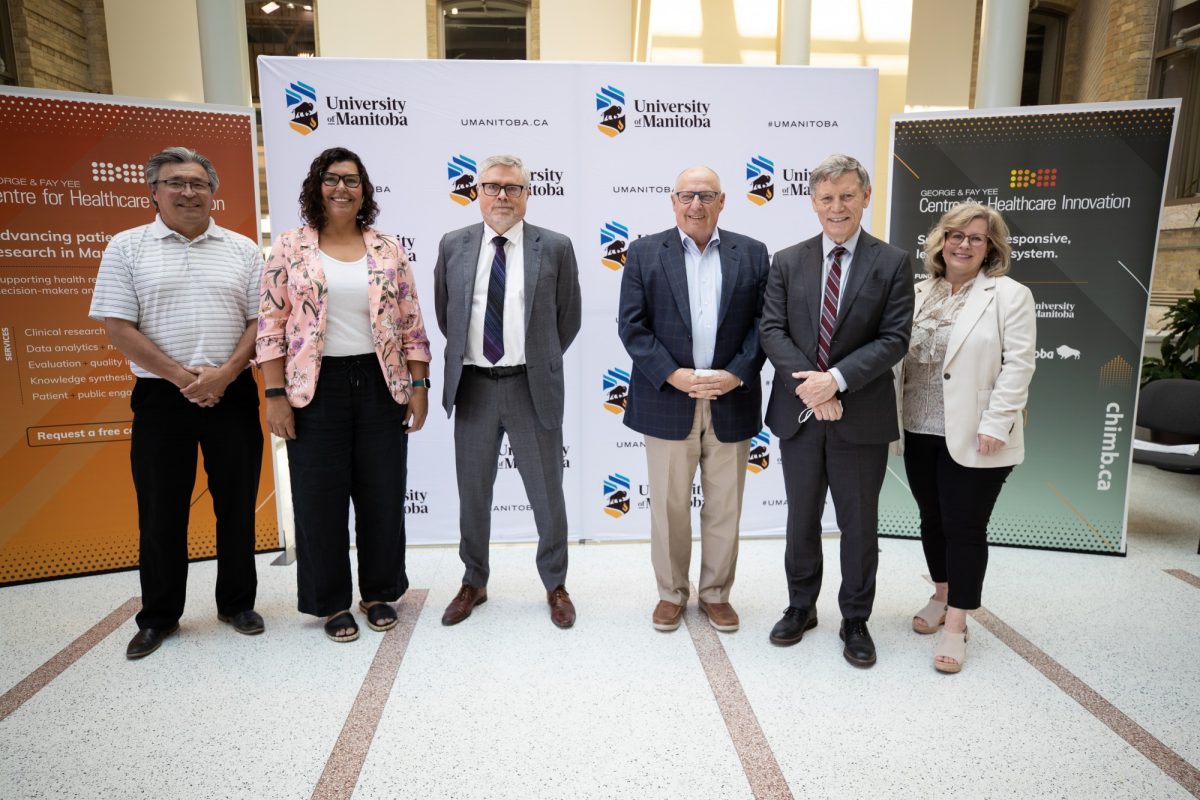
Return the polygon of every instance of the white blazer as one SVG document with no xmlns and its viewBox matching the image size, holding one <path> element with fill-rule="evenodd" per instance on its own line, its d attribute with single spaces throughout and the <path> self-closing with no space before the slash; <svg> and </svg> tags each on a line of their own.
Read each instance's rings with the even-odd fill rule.
<svg viewBox="0 0 1200 800">
<path fill-rule="evenodd" d="M 956 462 L 967 467 L 999 467 L 1017 465 L 1024 459 L 1023 414 L 1035 365 L 1036 313 L 1032 294 L 1028 288 L 1007 276 L 991 277 L 979 273 L 953 326 L 942 367 L 946 442 L 949 453 Z M 915 316 L 919 313 L 937 279 L 933 277 L 915 285 Z M 988 457 L 978 453 L 978 434 L 990 435 L 1006 444 Z M 897 413 L 902 421 L 904 379 L 903 360 L 897 365 Z M 902 452 L 902 444 L 892 452 Z"/>
</svg>

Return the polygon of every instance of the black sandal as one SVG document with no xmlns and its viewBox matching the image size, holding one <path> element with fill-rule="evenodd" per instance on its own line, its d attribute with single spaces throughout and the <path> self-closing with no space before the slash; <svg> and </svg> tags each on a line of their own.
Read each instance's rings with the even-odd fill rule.
<svg viewBox="0 0 1200 800">
<path fill-rule="evenodd" d="M 355 641 L 359 636 L 359 630 L 354 618 L 350 611 L 345 611 L 325 622 L 324 629 L 326 635 L 332 642 L 345 643 Z M 351 629 L 352 633 L 338 635 L 338 630 Z"/>
<path fill-rule="evenodd" d="M 398 618 L 394 609 L 389 603 L 379 602 L 368 607 L 364 601 L 360 601 L 360 608 L 366 613 L 368 626 L 375 631 L 382 632 L 392 629 L 398 622 Z"/>
</svg>

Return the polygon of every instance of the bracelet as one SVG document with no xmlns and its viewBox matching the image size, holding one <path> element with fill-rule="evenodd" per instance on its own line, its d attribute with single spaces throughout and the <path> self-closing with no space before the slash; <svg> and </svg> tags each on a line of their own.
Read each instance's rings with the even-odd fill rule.
<svg viewBox="0 0 1200 800">
<path fill-rule="evenodd" d="M 264 391 L 264 396 L 268 398 L 277 397 L 286 397 L 286 389 L 281 387 L 275 388 L 266 388 Z"/>
</svg>

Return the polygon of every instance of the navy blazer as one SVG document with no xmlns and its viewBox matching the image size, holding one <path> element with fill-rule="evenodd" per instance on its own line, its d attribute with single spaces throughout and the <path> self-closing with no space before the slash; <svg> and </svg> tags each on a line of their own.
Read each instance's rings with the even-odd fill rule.
<svg viewBox="0 0 1200 800">
<path fill-rule="evenodd" d="M 692 428 L 696 401 L 666 382 L 671 373 L 680 368 L 694 368 L 690 308 L 683 248 L 678 228 L 672 228 L 637 240 L 629 247 L 621 285 L 618 330 L 633 365 L 628 404 L 623 418 L 626 425 L 643 434 L 670 440 L 684 440 Z M 711 402 L 713 429 L 720 442 L 745 441 L 762 430 L 760 373 L 765 357 L 759 343 L 759 327 L 769 266 L 766 246 L 757 240 L 721 229 L 719 246 L 722 281 L 717 333 L 712 369 L 725 369 L 740 378 L 744 385 Z"/>
</svg>

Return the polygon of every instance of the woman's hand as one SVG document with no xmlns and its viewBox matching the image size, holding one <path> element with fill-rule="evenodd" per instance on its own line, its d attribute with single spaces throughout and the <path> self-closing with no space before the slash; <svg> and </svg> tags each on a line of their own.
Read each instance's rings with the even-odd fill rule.
<svg viewBox="0 0 1200 800">
<path fill-rule="evenodd" d="M 978 453 L 985 456 L 998 452 L 1006 444 L 1002 440 L 983 434 L 978 434 Z"/>
<path fill-rule="evenodd" d="M 293 409 L 285 396 L 266 398 L 266 418 L 269 432 L 288 441 L 296 438 Z"/>
<path fill-rule="evenodd" d="M 405 421 L 407 433 L 413 433 L 421 430 L 426 419 L 428 408 L 428 388 L 413 388 L 407 407 L 407 415 Z"/>
</svg>

